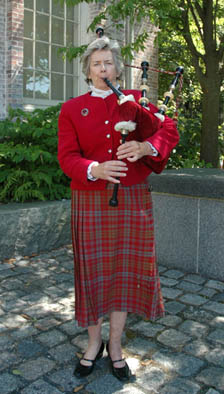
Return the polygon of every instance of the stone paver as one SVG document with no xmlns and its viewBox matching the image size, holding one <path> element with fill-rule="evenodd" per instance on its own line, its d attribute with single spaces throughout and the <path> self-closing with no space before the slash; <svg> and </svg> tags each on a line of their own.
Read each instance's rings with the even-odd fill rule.
<svg viewBox="0 0 224 394">
<path fill-rule="evenodd" d="M 21 391 L 21 394 L 34 394 L 38 393 L 43 394 L 58 394 L 62 393 L 55 387 L 54 387 L 51 385 L 40 379 L 41 380 L 36 381 Z"/>
<path fill-rule="evenodd" d="M 181 312 L 185 309 L 185 305 L 179 302 L 175 301 L 168 301 L 170 302 L 166 302 L 166 310 L 168 313 L 176 315 L 177 314 Z"/>
<path fill-rule="evenodd" d="M 186 379 L 184 379 L 178 378 L 171 381 L 173 382 L 168 384 L 161 390 L 161 394 L 195 394 L 199 393 L 200 387 L 199 385 L 192 382 Z"/>
<path fill-rule="evenodd" d="M 224 386 L 224 377 L 223 368 L 210 367 L 205 369 L 196 377 L 196 380 L 207 385 L 208 386 L 213 387 L 218 390 L 223 390 L 220 392 L 223 392 Z"/>
<path fill-rule="evenodd" d="M 216 314 L 220 315 L 224 315 L 224 304 L 219 302 L 213 302 L 211 301 L 204 305 L 203 306 L 204 309 L 209 310 L 216 313 Z"/>
<path fill-rule="evenodd" d="M 18 377 L 11 375 L 13 374 L 6 373 L 2 373 L 0 376 L 0 389 L 1 394 L 7 394 L 19 389 L 23 386 L 21 381 Z"/>
<path fill-rule="evenodd" d="M 152 357 L 152 359 L 157 362 L 161 366 L 167 370 L 171 371 L 174 373 L 176 373 L 182 377 L 190 377 L 195 374 L 203 367 L 205 363 L 201 360 L 197 358 L 181 353 L 172 353 L 165 351 L 155 353 Z"/>
<path fill-rule="evenodd" d="M 184 290 L 186 292 L 192 293 L 196 293 L 203 289 L 201 285 L 199 285 L 189 282 L 185 280 L 183 280 L 178 283 L 177 288 L 180 289 Z M 208 290 L 207 288 L 206 290 Z M 213 292 L 212 294 L 214 294 Z"/>
<path fill-rule="evenodd" d="M 55 364 L 54 362 L 48 359 L 43 357 L 38 358 L 31 361 L 27 361 L 22 364 L 18 366 L 18 371 L 26 380 L 31 381 L 35 380 L 40 377 L 42 376 L 54 368 Z"/>
<path fill-rule="evenodd" d="M 220 344 L 224 345 L 224 330 L 220 329 L 218 329 L 214 331 L 208 336 L 208 340 L 215 341 L 213 342 L 222 343 Z"/>
<path fill-rule="evenodd" d="M 80 381 L 76 378 L 73 375 L 73 368 L 69 367 L 71 368 L 60 369 L 50 375 L 49 379 L 51 382 L 60 386 L 60 388 L 67 392 L 72 392 L 74 387 L 80 386 Z"/>
<path fill-rule="evenodd" d="M 70 245 L 38 256 L 29 257 L 17 256 L 11 263 L 5 262 L 0 263 L 0 394 L 71 394 L 75 392 L 85 394 L 224 394 L 224 282 L 160 266 L 159 268 L 165 303 L 166 315 L 155 322 L 148 322 L 135 315 L 129 315 L 122 339 L 124 354 L 131 368 L 133 375 L 129 383 L 123 384 L 112 375 L 106 351 L 103 358 L 96 363 L 95 370 L 89 377 L 79 380 L 73 376 L 73 369 L 79 355 L 86 348 L 88 340 L 87 330 L 77 326 L 74 316 L 73 257 Z M 109 336 L 109 326 L 108 317 L 105 317 L 102 331 L 104 340 L 107 341 Z"/>
<path fill-rule="evenodd" d="M 189 334 L 190 336 L 197 337 L 199 338 L 203 336 L 208 332 L 208 328 L 204 325 L 198 322 L 189 320 L 185 320 L 184 323 L 179 326 L 179 329 L 185 333 L 185 334 Z"/>
<path fill-rule="evenodd" d="M 168 380 L 168 378 L 166 373 L 163 369 L 156 366 L 150 365 L 145 367 L 141 372 L 138 377 L 138 383 L 140 387 L 146 390 L 150 390 L 153 392 L 159 392 L 159 391 L 162 387 Z"/>
<path fill-rule="evenodd" d="M 158 341 L 167 347 L 170 347 L 175 349 L 181 347 L 189 341 L 190 339 L 188 336 L 175 329 L 170 329 L 162 332 L 158 337 Z"/>
</svg>

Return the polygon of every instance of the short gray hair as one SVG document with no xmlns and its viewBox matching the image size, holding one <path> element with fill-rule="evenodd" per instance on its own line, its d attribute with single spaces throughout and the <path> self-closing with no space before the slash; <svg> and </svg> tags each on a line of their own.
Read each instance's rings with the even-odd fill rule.
<svg viewBox="0 0 224 394">
<path fill-rule="evenodd" d="M 86 81 L 89 85 L 90 79 L 88 78 L 90 70 L 90 58 L 93 52 L 97 51 L 98 50 L 110 50 L 112 54 L 115 66 L 117 73 L 117 79 L 119 79 L 120 78 L 124 67 L 122 59 L 121 54 L 120 46 L 116 40 L 110 40 L 108 37 L 104 36 L 100 38 L 98 38 L 88 45 L 88 46 L 81 59 L 82 65 L 82 70 L 84 74 L 86 77 Z"/>
</svg>

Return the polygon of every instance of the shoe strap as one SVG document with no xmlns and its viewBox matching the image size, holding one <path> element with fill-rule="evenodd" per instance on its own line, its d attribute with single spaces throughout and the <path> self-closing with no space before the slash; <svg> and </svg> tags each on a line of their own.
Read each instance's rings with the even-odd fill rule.
<svg viewBox="0 0 224 394">
<path fill-rule="evenodd" d="M 83 360 L 94 363 L 95 360 L 93 360 L 87 359 L 83 357 L 81 360 Z"/>
<path fill-rule="evenodd" d="M 125 361 L 125 358 L 121 358 L 123 359 L 115 360 L 116 361 L 111 360 L 113 364 L 118 362 Z"/>
</svg>

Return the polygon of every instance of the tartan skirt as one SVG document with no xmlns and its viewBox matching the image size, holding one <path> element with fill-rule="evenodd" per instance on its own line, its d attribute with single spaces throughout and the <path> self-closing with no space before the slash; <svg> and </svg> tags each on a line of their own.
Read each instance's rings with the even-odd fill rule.
<svg viewBox="0 0 224 394">
<path fill-rule="evenodd" d="M 109 203 L 112 193 L 113 185 L 109 184 L 106 190 L 88 191 L 73 190 L 71 204 L 71 219 L 74 256 L 75 298 L 75 318 L 80 326 L 85 327 L 97 324 L 99 318 L 113 311 L 119 311 L 136 313 L 146 319 L 153 320 L 164 315 L 164 309 L 159 277 L 155 256 L 154 229 L 151 194 L 146 183 L 126 187 L 119 186 L 118 198 L 119 202 L 118 207 L 110 207 Z"/>
</svg>

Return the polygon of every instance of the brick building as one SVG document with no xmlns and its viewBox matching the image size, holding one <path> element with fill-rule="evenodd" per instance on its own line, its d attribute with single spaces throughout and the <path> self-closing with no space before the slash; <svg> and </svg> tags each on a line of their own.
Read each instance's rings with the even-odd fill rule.
<svg viewBox="0 0 224 394">
<path fill-rule="evenodd" d="M 87 87 L 82 74 L 78 59 L 70 62 L 58 56 L 58 49 L 65 46 L 72 45 L 77 46 L 88 43 L 95 36 L 86 34 L 86 30 L 92 18 L 97 12 L 99 7 L 83 3 L 73 8 L 60 5 L 53 0 L 0 0 L 0 119 L 4 119 L 7 115 L 8 106 L 23 108 L 27 110 L 31 110 L 36 107 L 45 107 L 65 101 L 72 96 L 76 96 L 85 92 Z M 148 60 L 152 67 L 157 67 L 157 51 L 153 44 L 156 32 L 150 24 L 150 38 L 145 53 L 139 53 L 134 60 L 135 65 L 140 65 L 142 60 Z M 125 77 L 127 87 L 140 87 L 141 70 L 128 70 Z M 149 72 L 150 100 L 156 102 L 157 86 L 157 75 Z M 114 29 L 105 27 L 112 37 L 119 39 L 121 45 L 127 42 L 128 28 L 128 20 L 127 27 L 123 34 L 118 34 Z M 138 25 L 135 30 L 139 29 Z"/>
</svg>

